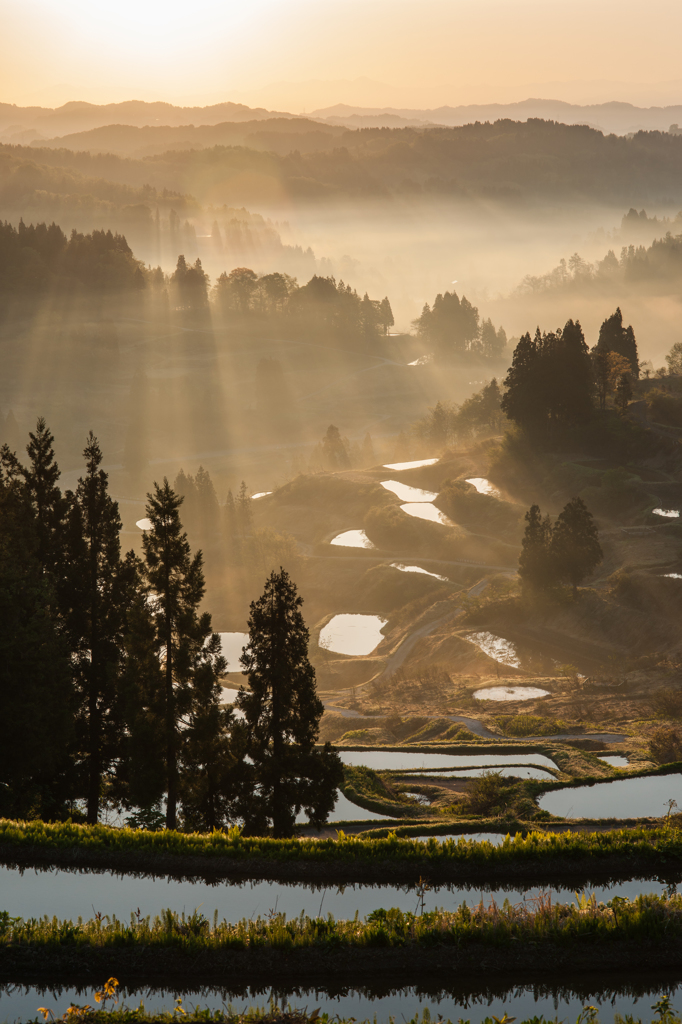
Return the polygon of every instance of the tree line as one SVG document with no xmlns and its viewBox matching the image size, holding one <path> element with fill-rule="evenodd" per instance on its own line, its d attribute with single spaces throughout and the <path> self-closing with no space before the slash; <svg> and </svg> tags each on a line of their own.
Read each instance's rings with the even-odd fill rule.
<svg viewBox="0 0 682 1024">
<path fill-rule="evenodd" d="M 495 329 L 490 318 L 481 320 L 478 308 L 472 305 L 464 295 L 461 300 L 455 291 L 437 295 L 432 307 L 425 303 L 420 316 L 412 322 L 416 332 L 431 348 L 437 362 L 448 363 L 467 354 L 492 361 L 500 358 L 507 344 L 506 333 L 502 327 Z"/>
<path fill-rule="evenodd" d="M 533 594 L 544 594 L 565 583 L 571 584 L 574 600 L 577 596 L 578 587 L 596 568 L 602 561 L 603 555 L 594 518 L 581 498 L 575 497 L 566 504 L 553 524 L 549 515 L 543 517 L 539 505 L 533 504 L 525 516 L 526 524 L 519 561 L 519 576 L 524 590 Z"/>
<path fill-rule="evenodd" d="M 540 332 L 539 327 L 532 338 L 529 332 L 522 336 L 513 353 L 512 365 L 504 382 L 506 389 L 501 401 L 501 408 L 508 418 L 536 437 L 553 438 L 559 428 L 584 422 L 592 416 L 596 401 L 604 411 L 608 395 L 613 394 L 618 408 L 624 413 L 632 394 L 632 380 L 639 378 L 639 366 L 636 340 L 632 326 L 624 327 L 622 313 L 620 307 L 602 323 L 597 344 L 589 350 L 579 321 L 568 320 L 564 327 L 552 332 Z"/>
<path fill-rule="evenodd" d="M 315 748 L 323 707 L 315 692 L 314 671 L 307 658 L 308 638 L 295 585 L 284 569 L 270 574 L 262 597 L 251 605 L 249 641 L 241 661 L 250 686 L 239 691 L 235 706 L 243 718 L 222 703 L 220 679 L 227 667 L 209 612 L 200 610 L 205 590 L 202 551 L 192 554 L 179 514 L 183 499 L 165 480 L 149 493 L 142 556 L 121 552 L 119 507 L 109 494 L 99 444 L 91 432 L 84 451 L 85 471 L 74 491 L 61 492 L 52 434 L 41 418 L 27 445 L 27 466 L 5 445 L 0 452 L 0 710 L 6 731 L 0 751 L 0 814 L 7 817 L 80 818 L 96 823 L 104 805 L 128 809 L 131 823 L 206 831 L 238 821 L 251 833 L 290 834 L 301 809 L 315 825 L 326 820 L 343 774 L 340 762 L 329 746 Z"/>
</svg>

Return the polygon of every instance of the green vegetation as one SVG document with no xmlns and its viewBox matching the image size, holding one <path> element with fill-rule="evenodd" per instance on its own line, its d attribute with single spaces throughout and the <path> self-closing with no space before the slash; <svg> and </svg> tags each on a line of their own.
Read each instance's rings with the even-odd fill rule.
<svg viewBox="0 0 682 1024">
<path fill-rule="evenodd" d="M 449 839 L 441 843 L 431 840 L 425 843 L 397 837 L 393 832 L 384 838 L 345 835 L 341 830 L 335 839 L 245 837 L 236 827 L 227 832 L 216 831 L 210 834 L 187 834 L 167 830 L 152 832 L 68 823 L 21 822 L 0 820 L 0 846 L 4 860 L 11 860 L 16 855 L 39 855 L 42 863 L 52 850 L 56 855 L 71 851 L 79 862 L 89 855 L 103 864 L 110 855 L 119 866 L 124 863 L 123 855 L 129 855 L 131 871 L 135 869 L 136 857 L 172 858 L 181 871 L 183 857 L 202 860 L 207 871 L 215 861 L 215 870 L 228 871 L 250 861 L 299 863 L 304 871 L 316 864 L 368 864 L 386 861 L 422 864 L 461 871 L 466 867 L 486 867 L 498 869 L 529 863 L 541 866 L 584 858 L 595 864 L 611 857 L 628 857 L 632 865 L 653 863 L 660 857 L 682 855 L 682 835 L 672 827 L 619 829 L 589 833 L 580 831 L 548 832 L 529 831 L 525 836 L 520 832 L 496 848 L 487 843 Z M 440 830 L 462 830 L 473 822 L 459 822 L 440 825 Z M 168 860 L 164 860 L 164 870 L 171 870 Z"/>
<path fill-rule="evenodd" d="M 495 723 L 506 736 L 515 737 L 553 735 L 565 731 L 567 727 L 565 722 L 535 715 L 525 714 L 513 715 L 515 716 L 504 715 L 495 717 Z"/>
<path fill-rule="evenodd" d="M 107 916 L 75 922 L 46 917 L 38 921 L 13 918 L 6 912 L 0 913 L 0 947 L 51 951 L 67 946 L 73 955 L 93 950 L 145 948 L 147 957 L 169 948 L 191 955 L 212 951 L 289 953 L 316 948 L 338 953 L 353 949 L 454 946 L 476 942 L 497 946 L 509 943 L 556 943 L 566 947 L 586 940 L 666 943 L 682 938 L 682 896 L 639 895 L 634 901 L 619 897 L 605 904 L 583 895 L 574 905 L 553 904 L 549 896 L 535 902 L 512 905 L 507 899 L 501 908 L 494 903 L 470 908 L 465 904 L 455 911 L 438 910 L 417 915 L 395 909 L 373 911 L 364 921 L 303 916 L 288 920 L 283 913 L 233 923 L 210 921 L 196 909 L 191 916 L 167 910 L 153 920 L 132 914 L 129 923 Z"/>
</svg>

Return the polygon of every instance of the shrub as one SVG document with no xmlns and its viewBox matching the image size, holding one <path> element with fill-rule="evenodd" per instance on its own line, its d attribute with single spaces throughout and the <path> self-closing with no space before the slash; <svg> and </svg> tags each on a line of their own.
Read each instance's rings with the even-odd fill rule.
<svg viewBox="0 0 682 1024">
<path fill-rule="evenodd" d="M 495 719 L 495 723 L 505 735 L 518 737 L 533 736 L 546 736 L 566 731 L 567 725 L 562 721 L 526 714 L 521 714 L 514 716 L 500 716 Z"/>
<path fill-rule="evenodd" d="M 511 802 L 511 790 L 514 784 L 506 783 L 499 771 L 488 771 L 473 779 L 467 784 L 466 797 L 466 808 L 471 814 L 490 816 L 500 814 Z"/>
<path fill-rule="evenodd" d="M 682 760 L 682 739 L 676 729 L 663 727 L 654 731 L 649 743 L 649 749 L 652 759 L 661 764 L 665 764 Z"/>
</svg>

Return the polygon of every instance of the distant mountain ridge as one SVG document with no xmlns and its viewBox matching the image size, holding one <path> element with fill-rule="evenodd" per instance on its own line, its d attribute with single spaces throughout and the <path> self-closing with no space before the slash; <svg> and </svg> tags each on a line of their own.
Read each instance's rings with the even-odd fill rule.
<svg viewBox="0 0 682 1024">
<path fill-rule="evenodd" d="M 101 105 L 77 101 L 67 103 L 55 109 L 42 107 L 20 107 L 13 104 L 0 103 L 0 135 L 6 138 L 14 134 L 36 133 L 32 137 L 52 138 L 59 135 L 76 133 L 114 124 L 122 124 L 140 127 L 157 125 L 178 127 L 193 124 L 213 125 L 225 122 L 235 122 L 276 118 L 299 118 L 295 114 L 267 110 L 263 108 L 251 108 L 243 104 L 228 102 L 202 107 L 181 107 L 165 102 L 133 101 Z M 17 138 L 17 143 L 30 140 Z"/>
<path fill-rule="evenodd" d="M 502 119 L 524 121 L 530 118 L 540 118 L 568 124 L 587 124 L 604 132 L 622 135 L 640 130 L 656 130 L 667 131 L 671 124 L 682 123 L 682 105 L 644 108 L 618 101 L 587 105 L 574 104 L 558 100 L 531 98 L 523 101 L 509 103 L 473 104 L 425 109 L 382 107 L 363 107 L 340 104 L 311 111 L 308 116 L 351 127 L 358 127 L 360 118 L 371 118 L 375 122 L 382 117 L 387 118 L 386 126 L 393 126 L 389 118 L 400 118 L 408 121 L 448 126 L 459 126 L 475 122 L 496 121 Z"/>
</svg>

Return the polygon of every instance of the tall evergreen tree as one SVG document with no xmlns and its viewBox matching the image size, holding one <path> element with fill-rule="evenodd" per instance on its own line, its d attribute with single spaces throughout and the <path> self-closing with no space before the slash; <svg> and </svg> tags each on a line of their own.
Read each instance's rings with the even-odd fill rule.
<svg viewBox="0 0 682 1024">
<path fill-rule="evenodd" d="M 525 590 L 538 592 L 546 589 L 554 583 L 551 549 L 552 535 L 552 526 L 548 515 L 543 519 L 539 506 L 535 503 L 525 515 L 526 526 L 522 543 L 522 549 L 519 559 L 519 568 L 518 573 Z"/>
<path fill-rule="evenodd" d="M 275 837 L 292 835 L 297 814 L 303 809 L 311 822 L 320 828 L 335 805 L 337 787 L 342 783 L 343 771 L 339 757 L 327 743 L 321 750 L 314 748 L 324 708 L 316 693 L 314 670 L 308 659 L 309 634 L 300 611 L 302 600 L 285 570 L 270 574 L 262 598 L 252 603 L 249 624 L 249 640 L 240 661 L 248 677 L 250 690 L 240 689 L 235 705 L 244 712 L 248 754 L 252 763 L 245 763 L 240 812 L 248 831 L 259 833 L 270 824 Z"/>
<path fill-rule="evenodd" d="M 597 350 L 615 352 L 627 358 L 630 364 L 631 372 L 636 379 L 639 375 L 638 351 L 635 335 L 632 326 L 624 327 L 622 313 L 619 306 L 615 312 L 601 324 L 597 346 Z"/>
<path fill-rule="evenodd" d="M 27 488 L 23 485 L 21 467 L 5 445 L 0 457 L 0 719 L 4 726 L 0 754 L 0 816 L 26 818 L 36 816 L 49 819 L 61 817 L 69 796 L 71 743 L 73 735 L 74 702 L 68 648 L 55 612 L 56 601 L 50 575 L 45 572 L 39 555 L 40 537 L 37 515 Z"/>
<path fill-rule="evenodd" d="M 29 467 L 23 472 L 26 488 L 35 514 L 38 543 L 37 557 L 46 572 L 55 572 L 61 559 L 60 534 L 66 509 L 66 504 L 58 484 L 60 473 L 58 465 L 55 460 L 54 445 L 54 438 L 43 417 L 39 417 L 35 432 L 30 432 L 27 450 L 29 458 Z"/>
<path fill-rule="evenodd" d="M 166 825 L 172 829 L 177 826 L 180 789 L 180 768 L 184 726 L 190 720 L 197 698 L 196 687 L 206 685 L 206 679 L 215 681 L 225 666 L 214 639 L 209 613 L 199 614 L 198 609 L 205 592 L 202 552 L 198 551 L 192 558 L 186 534 L 182 530 L 179 509 L 182 501 L 165 478 L 162 486 L 155 484 L 154 493 L 148 495 L 147 515 L 152 525 L 143 538 L 146 580 L 149 590 L 146 608 L 153 625 L 156 646 L 161 662 L 160 678 L 152 674 L 148 686 L 149 713 L 142 716 L 148 722 L 153 708 L 162 709 L 164 743 L 163 760 L 167 801 Z M 140 633 L 147 629 L 142 608 L 138 608 Z M 162 694 L 155 693 L 155 684 L 162 680 Z"/>
<path fill-rule="evenodd" d="M 68 522 L 64 536 L 65 560 L 64 575 L 59 587 L 80 707 L 77 717 L 78 749 L 83 752 L 83 770 L 88 822 L 94 824 L 98 821 L 103 778 L 119 757 L 124 727 L 119 686 L 119 674 L 123 653 L 127 609 L 138 584 L 137 560 L 132 553 L 122 563 L 120 547 L 121 522 L 117 504 L 108 493 L 108 476 L 101 467 L 103 456 L 97 439 L 91 431 L 83 454 L 86 462 L 86 476 L 79 479 L 75 494 L 68 494 L 69 504 Z"/>
<path fill-rule="evenodd" d="M 571 583 L 575 599 L 578 586 L 601 563 L 603 556 L 598 537 L 598 531 L 592 515 L 581 498 L 576 497 L 568 502 L 558 517 L 553 529 L 551 539 L 551 553 L 555 571 L 558 577 Z"/>
</svg>

